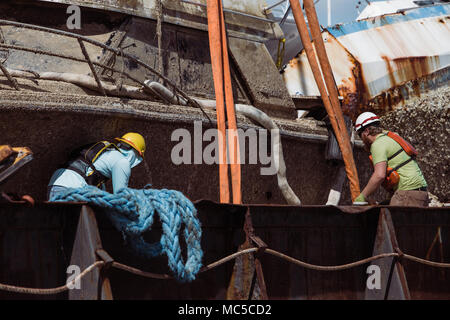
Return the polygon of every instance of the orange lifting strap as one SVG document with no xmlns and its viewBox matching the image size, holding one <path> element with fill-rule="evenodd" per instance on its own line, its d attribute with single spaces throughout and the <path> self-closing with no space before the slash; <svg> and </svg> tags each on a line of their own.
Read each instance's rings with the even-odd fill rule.
<svg viewBox="0 0 450 320">
<path fill-rule="evenodd" d="M 221 0 L 207 0 L 208 29 L 210 50 L 216 100 L 216 110 L 218 126 L 219 139 L 219 155 L 220 203 L 230 203 L 227 157 L 226 130 L 226 121 L 228 121 L 229 130 L 228 141 L 228 147 L 230 163 L 233 203 L 237 204 L 242 203 L 241 196 L 241 173 L 239 149 L 239 145 L 236 120 L 229 65 L 228 50 L 223 11 Z"/>
</svg>

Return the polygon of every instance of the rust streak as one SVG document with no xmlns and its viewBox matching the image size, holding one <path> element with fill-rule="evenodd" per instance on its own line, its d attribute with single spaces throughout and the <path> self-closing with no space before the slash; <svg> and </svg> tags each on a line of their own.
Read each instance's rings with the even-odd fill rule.
<svg viewBox="0 0 450 320">
<path fill-rule="evenodd" d="M 422 56 L 412 57 L 399 58 L 392 60 L 397 66 L 399 75 L 403 83 L 407 81 L 412 81 L 412 87 L 415 95 L 420 97 L 420 83 L 418 79 L 427 75 L 430 74 L 430 61 L 433 65 L 433 58 Z"/>
<path fill-rule="evenodd" d="M 354 67 L 352 68 L 352 72 L 354 81 L 353 85 L 357 88 L 355 92 L 350 92 L 345 95 L 344 94 L 343 112 L 348 116 L 354 121 L 359 114 L 363 111 L 368 110 L 367 106 L 369 94 L 369 90 L 367 86 L 367 82 L 365 81 L 363 73 L 361 64 L 356 59 L 352 58 Z"/>
<path fill-rule="evenodd" d="M 390 59 L 386 56 L 385 57 L 384 55 L 380 57 L 385 61 L 386 67 L 388 71 L 388 74 L 390 81 L 392 87 L 396 86 L 396 80 L 395 82 L 394 72 L 390 63 Z"/>
<path fill-rule="evenodd" d="M 429 58 L 424 56 L 419 56 L 415 57 L 407 57 L 397 58 L 392 61 L 397 65 L 399 74 L 401 77 L 402 82 L 410 80 L 419 78 L 426 75 L 430 73 L 429 62 Z"/>
</svg>

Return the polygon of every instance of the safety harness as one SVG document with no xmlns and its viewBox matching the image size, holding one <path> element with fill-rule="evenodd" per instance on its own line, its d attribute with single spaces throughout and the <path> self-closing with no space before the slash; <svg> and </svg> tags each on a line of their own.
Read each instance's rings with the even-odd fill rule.
<svg viewBox="0 0 450 320">
<path fill-rule="evenodd" d="M 99 187 L 109 179 L 103 175 L 97 170 L 93 164 L 99 157 L 102 154 L 107 150 L 115 149 L 119 150 L 119 147 L 115 144 L 111 142 L 107 141 L 101 141 L 96 143 L 85 145 L 74 150 L 71 154 L 70 159 L 64 166 L 66 168 L 72 170 L 76 172 L 84 178 L 87 184 Z M 88 175 L 87 173 L 89 168 L 93 169 Z"/>
<path fill-rule="evenodd" d="M 387 166 L 386 170 L 386 177 L 382 185 L 385 189 L 389 191 L 393 191 L 398 184 L 400 179 L 400 177 L 397 171 L 399 169 L 408 163 L 414 160 L 418 153 L 416 149 L 410 144 L 405 140 L 394 132 L 389 131 L 382 136 L 387 136 L 397 142 L 401 147 L 401 148 L 389 157 L 387 158 L 388 162 L 397 156 L 404 151 L 410 158 L 393 168 Z M 372 156 L 370 155 L 369 157 L 372 163 Z"/>
</svg>

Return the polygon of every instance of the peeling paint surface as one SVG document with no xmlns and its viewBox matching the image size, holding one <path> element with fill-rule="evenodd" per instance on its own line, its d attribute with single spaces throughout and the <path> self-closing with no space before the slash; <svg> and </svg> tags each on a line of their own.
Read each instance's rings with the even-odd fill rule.
<svg viewBox="0 0 450 320">
<path fill-rule="evenodd" d="M 306 55 L 304 52 L 289 62 L 283 73 L 283 77 L 289 92 L 292 95 L 316 96 L 320 95 L 314 80 L 313 74 L 307 59 Z M 354 62 L 352 57 L 346 50 L 332 35 L 325 31 L 322 35 L 324 40 L 328 56 L 332 65 L 334 75 L 337 83 L 341 83 L 351 92 L 355 92 L 355 78 L 352 72 L 354 66 Z"/>
<path fill-rule="evenodd" d="M 413 9 L 402 13 L 387 15 L 343 25 L 337 25 L 323 32 L 323 36 L 328 56 L 340 93 L 347 102 L 347 113 L 352 115 L 368 108 L 369 103 L 375 110 L 383 112 L 389 111 L 411 96 L 420 96 L 421 92 L 438 87 L 443 84 L 448 83 L 450 63 L 450 5 Z M 317 88 L 304 51 L 303 51 L 287 65 L 282 73 L 290 95 L 320 95 Z"/>
</svg>

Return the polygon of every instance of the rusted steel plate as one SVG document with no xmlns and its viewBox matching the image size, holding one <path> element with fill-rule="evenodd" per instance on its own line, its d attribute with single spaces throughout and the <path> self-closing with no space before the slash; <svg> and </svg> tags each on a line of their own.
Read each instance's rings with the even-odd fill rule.
<svg viewBox="0 0 450 320">
<path fill-rule="evenodd" d="M 263 12 L 265 2 L 261 0 L 245 1 L 225 0 L 223 5 L 226 11 L 225 17 L 227 24 L 232 26 L 229 31 L 231 35 L 257 40 L 265 40 L 268 38 L 277 38 L 281 36 L 282 32 L 278 24 L 271 22 Z M 102 0 L 98 1 L 76 0 L 39 0 L 43 2 L 49 2 L 68 5 L 75 5 L 113 12 L 118 12 L 145 18 L 157 20 L 156 0 Z M 192 28 L 203 30 L 207 30 L 205 1 L 200 0 L 182 1 L 163 0 L 163 21 L 166 22 Z"/>
<path fill-rule="evenodd" d="M 262 265 L 260 260 L 262 252 L 267 246 L 261 239 L 254 234 L 254 230 L 251 219 L 250 208 L 247 207 L 244 226 L 243 226 L 246 237 L 245 241 L 239 248 L 239 250 L 244 250 L 256 246 L 261 249 L 254 254 L 239 256 L 235 261 L 233 271 L 227 293 L 227 299 L 232 300 L 268 300 L 267 289 L 263 273 Z"/>
<path fill-rule="evenodd" d="M 270 115 L 271 116 L 287 118 L 295 118 L 296 114 L 294 105 L 276 67 L 273 63 L 272 59 L 264 44 L 258 43 L 252 43 L 241 39 L 229 38 L 229 46 L 232 57 L 245 82 L 254 105 Z M 261 77 L 262 73 L 265 76 Z"/>
<path fill-rule="evenodd" d="M 261 295 L 258 281 L 256 282 L 255 259 L 253 254 L 239 256 L 233 263 L 233 271 L 230 278 L 226 296 L 226 300 L 259 300 Z M 251 248 L 251 244 L 247 241 L 239 247 L 239 251 Z"/>
<path fill-rule="evenodd" d="M 199 273 L 196 280 L 191 283 L 180 283 L 173 279 L 167 280 L 151 279 L 138 276 L 113 268 L 110 274 L 111 287 L 115 299 L 226 299 L 226 295 L 233 269 L 234 261 L 231 261 L 204 273 Z M 202 237 L 201 244 L 203 252 L 203 265 L 207 265 L 236 252 L 245 239 L 243 228 L 246 208 L 229 205 L 220 205 L 207 201 L 196 204 L 198 215 L 202 228 Z M 167 259 L 165 255 L 148 260 L 142 259 L 134 255 L 124 241 L 121 233 L 115 230 L 105 213 L 97 212 L 97 218 L 104 248 L 117 262 L 126 264 L 152 273 L 171 274 L 167 263 Z M 159 241 L 162 233 L 160 221 L 156 214 L 152 231 L 145 235 L 145 239 L 151 243 Z M 180 243 L 183 257 L 186 257 L 183 236 L 180 235 Z"/>
<path fill-rule="evenodd" d="M 218 165 L 194 164 L 193 156 L 190 160 L 192 164 L 175 165 L 172 161 L 171 153 L 177 142 L 170 140 L 175 129 L 188 129 L 191 138 L 196 139 L 196 130 L 192 122 L 201 118 L 186 118 L 175 116 L 172 121 L 159 118 L 165 112 L 156 110 L 146 114 L 140 112 L 133 115 L 120 112 L 116 109 L 103 105 L 95 110 L 94 106 L 79 109 L 79 102 L 72 105 L 50 104 L 40 104 L 33 100 L 24 102 L 22 108 L 0 106 L 0 131 L 8 134 L 4 137 L 13 144 L 23 143 L 35 151 L 35 160 L 21 170 L 1 188 L 21 194 L 30 194 L 38 201 L 46 199 L 47 185 L 52 174 L 60 164 L 65 162 L 71 151 L 81 145 L 115 136 L 122 132 L 134 131 L 139 132 L 152 144 L 151 150 L 142 164 L 134 168 L 130 187 L 141 188 L 151 182 L 154 188 L 163 188 L 179 190 L 191 199 L 207 199 L 218 200 Z M 293 136 L 282 135 L 283 149 L 290 150 L 284 155 L 288 176 L 299 177 L 288 181 L 304 204 L 326 203 L 328 191 L 333 181 L 329 178 L 335 173 L 335 167 L 327 165 L 324 156 L 324 145 L 309 141 L 302 141 Z M 276 175 L 262 177 L 259 169 L 270 166 L 257 164 L 243 166 L 243 203 L 275 203 L 282 204 L 286 202 L 278 186 Z M 361 183 L 367 182 L 370 176 L 370 161 L 363 150 L 355 150 L 355 159 L 360 164 L 361 176 Z M 58 135 L 51 135 L 52 128 L 58 127 L 62 123 L 66 124 Z M 246 164 L 249 161 L 250 144 L 246 138 Z M 43 134 L 23 136 L 22 132 L 38 131 Z M 165 170 L 156 170 L 156 163 L 166 163 Z M 308 161 L 300 161 L 297 155 L 308 154 Z M 309 181 L 313 187 L 305 189 L 303 181 Z M 209 124 L 203 123 L 203 134 L 209 128 Z M 202 150 L 211 143 L 205 140 L 202 144 Z M 73 139 L 73 132 L 79 132 L 79 139 Z M 350 198 L 343 192 L 342 201 Z M 192 114 L 192 110 L 185 110 L 186 114 Z M 134 109 L 144 109 L 144 105 Z M 206 181 L 209 183 L 196 183 L 199 181 Z M 123 110 L 131 110 L 131 108 L 120 108 Z M 150 114 L 156 117 L 147 118 Z"/>
<path fill-rule="evenodd" d="M 39 203 L 32 207 L 16 204 L 0 204 L 0 283 L 36 288 L 53 288 L 65 284 L 66 278 L 66 271 L 69 264 L 74 236 L 81 205 L 50 205 Z M 15 299 L 36 299 L 40 300 L 55 299 L 67 299 L 67 292 L 55 295 L 29 295 L 0 291 L 0 299 L 4 300 Z"/>
<path fill-rule="evenodd" d="M 310 207 L 252 207 L 252 221 L 256 234 L 272 249 L 306 262 L 319 265 L 336 265 L 348 263 L 371 256 L 379 208 L 372 208 L 363 213 L 355 214 L 346 214 L 334 207 Z M 306 269 L 268 255 L 264 255 L 261 260 L 268 293 L 270 299 L 362 299 L 365 285 L 365 267 L 363 266 L 347 270 L 328 272 Z"/>
<path fill-rule="evenodd" d="M 70 264 L 72 266 L 77 266 L 81 272 L 94 263 L 99 260 L 96 252 L 102 250 L 102 245 L 94 212 L 89 206 L 84 205 L 81 210 L 80 216 L 74 242 Z M 101 271 L 97 268 L 84 277 L 79 284 L 79 288 L 69 289 L 69 300 L 97 300 L 101 298 L 112 299 L 112 295 L 110 285 L 108 279 L 103 279 L 101 275 Z"/>
<path fill-rule="evenodd" d="M 404 253 L 426 259 L 426 254 L 432 243 L 437 231 L 437 227 L 441 227 L 441 232 L 443 243 L 442 248 L 443 258 L 441 255 L 440 250 L 436 247 L 431 251 L 430 260 L 438 262 L 450 263 L 450 209 L 446 208 L 422 210 L 415 208 L 409 208 L 393 207 L 389 209 L 395 229 L 399 247 Z M 450 268 L 437 268 L 428 266 L 407 260 L 403 260 L 402 264 L 404 268 L 408 285 L 412 299 L 450 299 Z"/>
<path fill-rule="evenodd" d="M 362 214 L 345 214 L 336 208 L 330 207 L 261 206 L 255 205 L 251 207 L 254 232 L 271 248 L 308 262 L 326 265 L 346 263 L 371 256 L 379 208 L 372 208 Z M 263 255 L 260 260 L 269 299 L 336 299 L 363 298 L 365 282 L 365 268 L 361 267 L 345 271 L 327 273 L 303 269 L 267 255 Z M 113 270 L 111 282 L 115 299 L 224 299 L 229 285 L 235 263 L 230 262 L 198 276 L 197 280 L 190 284 L 179 284 L 172 280 L 158 280 L 141 278 L 121 271 Z M 246 206 L 221 205 L 207 201 L 196 202 L 203 231 L 202 246 L 205 254 L 204 265 L 213 262 L 236 251 L 244 239 L 243 229 Z M 168 273 L 167 261 L 164 257 L 146 261 L 142 261 L 131 255 L 121 241 L 120 234 L 113 229 L 106 218 L 99 214 L 99 221 L 105 248 L 116 260 L 151 272 Z M 240 279 L 242 283 L 235 284 L 241 293 L 250 292 L 252 284 L 249 280 L 254 272 L 240 272 L 235 280 Z M 159 241 L 160 230 L 156 225 L 148 236 L 150 241 Z M 248 265 L 246 270 L 250 271 L 255 267 Z M 244 264 L 237 269 L 246 271 Z"/>
<path fill-rule="evenodd" d="M 378 282 L 379 287 L 370 287 L 366 286 L 365 295 L 365 300 L 381 300 L 385 299 L 390 300 L 403 300 L 410 299 L 410 296 L 403 268 L 397 258 L 392 257 L 372 262 L 371 265 L 378 267 L 373 275 L 379 277 Z M 372 256 L 384 253 L 395 252 L 395 248 L 398 248 L 394 227 L 390 216 L 390 212 L 386 209 L 382 209 L 379 218 L 376 237 Z"/>
<path fill-rule="evenodd" d="M 207 265 L 235 252 L 246 239 L 244 229 L 245 213 L 250 206 L 254 235 L 260 238 L 269 248 L 306 262 L 319 265 L 341 265 L 372 256 L 381 207 L 366 207 L 358 213 L 349 213 L 349 207 L 236 205 L 219 204 L 209 201 L 200 201 L 195 203 L 202 226 L 202 248 L 204 252 L 203 264 Z M 64 283 L 74 241 L 80 206 L 37 204 L 34 208 L 8 204 L 0 205 L 0 250 L 2 265 L 0 269 L 0 282 L 41 288 L 55 287 Z M 342 271 L 318 271 L 303 268 L 268 254 L 262 254 L 260 260 L 269 299 L 365 299 L 368 264 Z M 173 280 L 148 279 L 113 268 L 109 278 L 114 299 L 226 299 L 235 262 L 231 261 L 216 268 L 200 274 L 194 282 L 181 284 Z M 448 262 L 450 254 L 448 240 L 450 217 L 449 208 L 417 208 L 389 207 L 399 248 L 405 253 L 424 258 L 439 225 L 442 231 L 444 262 Z M 124 241 L 120 232 L 116 231 L 110 222 L 106 213 L 96 209 L 96 217 L 104 250 L 116 261 L 154 273 L 171 274 L 165 256 L 147 260 L 143 260 L 133 255 Z M 450 291 L 448 269 L 443 275 L 439 269 L 401 260 L 412 299 L 449 299 Z M 252 274 L 242 274 L 240 287 L 259 296 L 258 289 Z M 160 241 L 161 226 L 155 217 L 155 224 L 145 237 L 148 242 Z M 0 292 L 0 297 L 6 299 L 23 298 L 24 296 Z M 439 262 L 439 250 L 433 250 L 431 259 Z M 49 298 L 67 298 L 67 293 Z M 43 297 L 25 296 L 34 299 Z"/>
<path fill-rule="evenodd" d="M 371 256 L 379 208 L 372 208 L 362 214 L 345 214 L 336 208 L 311 206 L 306 208 L 287 206 L 261 206 L 255 205 L 251 207 L 253 226 L 256 234 L 271 248 L 308 262 L 326 265 L 346 263 Z M 365 269 L 361 267 L 346 271 L 328 273 L 306 270 L 264 254 L 260 260 L 269 299 L 289 299 L 362 298 L 365 284 Z M 111 283 L 115 299 L 132 299 L 136 298 L 153 299 L 225 299 L 235 263 L 228 263 L 199 275 L 197 280 L 190 284 L 180 284 L 172 280 L 158 280 L 141 278 L 116 270 L 112 270 Z M 245 239 L 243 231 L 246 206 L 222 205 L 207 201 L 196 202 L 203 231 L 202 246 L 205 255 L 204 264 L 208 264 L 237 251 L 239 246 Z M 105 249 L 118 261 L 150 272 L 161 273 L 168 273 L 167 260 L 163 257 L 145 261 L 137 258 L 127 251 L 118 232 L 114 230 L 105 216 L 99 213 L 98 218 Z M 242 285 L 236 284 L 240 291 L 249 293 L 253 272 L 240 272 L 240 276 L 233 280 L 241 279 Z M 160 236 L 160 228 L 155 226 L 149 234 L 149 241 L 158 241 Z M 248 271 L 254 268 L 249 264 Z"/>
</svg>

